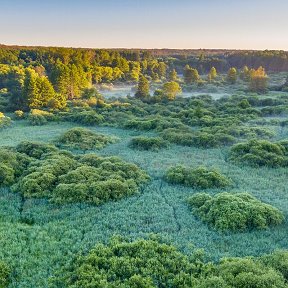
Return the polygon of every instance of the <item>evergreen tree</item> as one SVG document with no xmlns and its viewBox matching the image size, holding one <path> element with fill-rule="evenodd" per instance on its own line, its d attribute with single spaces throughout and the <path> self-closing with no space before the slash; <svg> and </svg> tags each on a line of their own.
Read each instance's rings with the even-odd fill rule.
<svg viewBox="0 0 288 288">
<path fill-rule="evenodd" d="M 208 75 L 208 81 L 210 82 L 216 79 L 217 75 L 217 71 L 215 67 L 212 67 L 210 70 L 209 74 Z"/>
<path fill-rule="evenodd" d="M 228 83 L 231 84 L 235 84 L 237 80 L 237 72 L 236 68 L 233 67 L 229 69 L 227 74 L 227 78 L 226 78 Z"/>
<path fill-rule="evenodd" d="M 192 68 L 188 65 L 186 65 L 184 69 L 184 80 L 186 84 L 193 84 L 191 83 L 196 82 L 200 80 L 200 77 L 197 69 Z"/>
<path fill-rule="evenodd" d="M 174 69 L 170 71 L 168 76 L 168 80 L 170 81 L 174 81 L 174 82 L 178 80 L 178 76 L 176 70 Z"/>
<path fill-rule="evenodd" d="M 135 96 L 137 98 L 143 99 L 149 96 L 150 91 L 150 87 L 149 82 L 144 75 L 141 74 L 139 77 L 138 87 Z"/>
<path fill-rule="evenodd" d="M 253 69 L 251 70 L 250 85 L 250 90 L 254 92 L 261 93 L 262 93 L 266 92 L 267 88 L 268 77 L 266 73 L 264 68 L 261 65 L 257 70 Z"/>
</svg>

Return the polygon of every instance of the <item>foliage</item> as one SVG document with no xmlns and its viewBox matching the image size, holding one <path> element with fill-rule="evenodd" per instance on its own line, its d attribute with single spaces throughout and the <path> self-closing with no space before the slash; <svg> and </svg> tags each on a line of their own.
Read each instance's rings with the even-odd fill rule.
<svg viewBox="0 0 288 288">
<path fill-rule="evenodd" d="M 28 115 L 28 121 L 30 125 L 35 126 L 39 126 L 44 125 L 49 121 L 53 121 L 55 118 L 54 114 L 43 110 L 36 109 L 32 109 Z"/>
<path fill-rule="evenodd" d="M 100 287 L 99 285 L 107 287 L 183 287 L 182 284 L 193 285 L 195 281 L 192 276 L 192 273 L 197 271 L 197 267 L 188 261 L 188 257 L 183 254 L 170 245 L 162 244 L 155 240 L 143 240 L 141 239 L 131 243 L 115 238 L 106 246 L 99 244 L 86 255 L 80 257 L 71 269 L 71 274 L 67 278 L 68 287 Z"/>
<path fill-rule="evenodd" d="M 145 77 L 144 75 L 140 75 L 137 89 L 135 96 L 135 97 L 143 100 L 144 99 L 148 97 L 149 97 L 150 89 L 149 82 Z"/>
<path fill-rule="evenodd" d="M 11 271 L 7 264 L 2 261 L 0 261 L 0 286 L 1 288 L 5 288 L 9 286 L 8 285 L 10 281 L 10 277 Z"/>
<path fill-rule="evenodd" d="M 5 116 L 1 111 L 0 114 L 0 129 L 3 128 L 5 128 L 11 125 L 11 121 L 10 117 Z"/>
<path fill-rule="evenodd" d="M 250 90 L 254 92 L 262 93 L 267 91 L 267 85 L 268 77 L 266 73 L 264 68 L 261 65 L 257 70 L 253 69 L 250 72 Z"/>
<path fill-rule="evenodd" d="M 235 232 L 256 229 L 265 229 L 269 227 L 281 224 L 284 219 L 283 213 L 276 208 L 268 204 L 266 204 L 258 200 L 254 197 L 247 193 L 239 193 L 233 194 L 225 192 L 217 194 L 213 197 L 205 193 L 197 193 L 189 198 L 188 202 L 192 209 L 193 214 L 216 229 L 222 231 L 230 230 Z"/>
<path fill-rule="evenodd" d="M 190 131 L 186 129 L 181 131 L 180 129 L 170 128 L 162 131 L 161 136 L 166 140 L 173 143 L 185 146 L 193 146 L 197 147 L 210 148 L 217 147 L 225 145 L 230 145 L 234 143 L 236 139 L 232 136 L 221 132 L 215 133 L 208 133 L 204 131 L 202 132 L 197 131 L 195 132 L 190 130 Z"/>
<path fill-rule="evenodd" d="M 75 110 L 74 113 L 69 114 L 69 115 L 67 118 L 68 121 L 70 121 L 85 125 L 90 126 L 97 125 L 103 122 L 104 120 L 103 116 L 99 114 L 92 110 L 87 110 L 89 111 L 82 111 L 77 113 Z"/>
<path fill-rule="evenodd" d="M 218 170 L 214 169 L 210 170 L 208 168 L 204 167 L 191 168 L 187 168 L 183 166 L 176 166 L 168 169 L 165 176 L 166 180 L 170 183 L 176 184 L 180 184 L 191 187 L 204 189 L 211 188 L 223 188 L 230 185 L 231 181 L 225 176 L 221 174 Z"/>
<path fill-rule="evenodd" d="M 114 143 L 117 139 L 114 137 L 107 136 L 102 134 L 95 133 L 90 130 L 83 128 L 77 127 L 68 130 L 56 140 L 56 141 L 60 147 L 70 148 L 84 150 L 100 149 L 106 146 L 111 143 Z"/>
<path fill-rule="evenodd" d="M 55 146 L 28 142 L 19 144 L 16 148 L 18 153 L 23 153 L 36 158 L 30 162 L 26 170 L 17 180 L 13 186 L 13 190 L 21 193 L 25 197 L 29 198 L 34 197 L 38 198 L 47 197 L 53 202 L 60 203 L 85 202 L 98 205 L 111 200 L 116 200 L 136 193 L 140 184 L 144 183 L 149 179 L 148 175 L 134 164 L 125 162 L 116 157 L 99 157 L 93 154 L 76 157 L 69 153 L 64 151 L 58 150 Z"/>
<path fill-rule="evenodd" d="M 171 100 L 175 100 L 176 96 L 180 93 L 182 92 L 180 85 L 176 82 L 172 81 L 170 82 L 166 82 L 163 86 L 162 88 L 164 99 Z"/>
<path fill-rule="evenodd" d="M 107 245 L 99 244 L 94 247 L 87 255 L 82 255 L 72 264 L 65 271 L 59 282 L 66 286 L 71 288 L 78 287 L 143 287 L 155 288 L 160 287 L 193 287 L 197 288 L 218 287 L 244 288 L 255 287 L 276 287 L 283 288 L 287 287 L 284 276 L 280 271 L 269 265 L 270 263 L 265 264 L 258 258 L 224 258 L 218 264 L 210 263 L 204 263 L 200 255 L 198 255 L 196 251 L 192 257 L 188 257 L 176 249 L 174 246 L 151 239 L 146 240 L 142 239 L 136 240 L 132 242 L 125 241 L 118 237 L 113 237 Z M 269 257 L 274 257 L 274 253 L 266 256 Z"/>
<path fill-rule="evenodd" d="M 159 137 L 147 137 L 141 136 L 143 137 L 135 137 L 131 139 L 129 146 L 134 149 L 143 150 L 153 150 L 153 151 L 165 148 L 168 146 L 166 141 Z"/>
<path fill-rule="evenodd" d="M 236 144 L 231 148 L 230 155 L 230 160 L 248 165 L 257 167 L 261 166 L 274 167 L 272 168 L 280 167 L 284 167 L 288 166 L 288 152 L 286 147 L 280 143 L 275 143 L 265 140 L 257 140 L 253 139 L 247 142 Z"/>
</svg>

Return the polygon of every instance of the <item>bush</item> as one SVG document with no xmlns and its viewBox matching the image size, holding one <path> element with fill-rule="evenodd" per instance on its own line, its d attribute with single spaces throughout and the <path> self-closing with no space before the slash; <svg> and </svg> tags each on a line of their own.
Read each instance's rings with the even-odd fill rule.
<svg viewBox="0 0 288 288">
<path fill-rule="evenodd" d="M 30 125 L 37 126 L 45 125 L 48 121 L 54 121 L 55 119 L 55 115 L 52 113 L 42 110 L 36 109 L 32 109 L 29 114 L 28 117 L 28 121 Z"/>
<path fill-rule="evenodd" d="M 5 116 L 1 111 L 0 113 L 0 129 L 3 128 L 5 128 L 11 125 L 12 121 L 11 121 L 10 117 Z"/>
<path fill-rule="evenodd" d="M 98 287 L 100 282 L 103 287 L 152 287 L 181 287 L 185 283 L 187 287 L 194 287 L 195 280 L 192 276 L 193 266 L 189 261 L 187 256 L 178 251 L 172 246 L 166 244 L 162 244 L 154 240 L 138 240 L 131 243 L 115 238 L 106 246 L 99 244 L 85 256 L 81 256 L 71 268 L 72 272 L 67 276 L 67 287 Z"/>
<path fill-rule="evenodd" d="M 206 189 L 209 188 L 223 188 L 231 184 L 230 180 L 224 176 L 216 169 L 210 170 L 205 167 L 191 168 L 187 168 L 183 166 L 176 166 L 169 169 L 166 173 L 165 177 L 168 182 L 174 184 L 181 184 L 189 187 Z"/>
<path fill-rule="evenodd" d="M 9 286 L 8 285 L 10 281 L 10 277 L 11 271 L 9 267 L 8 268 L 7 264 L 1 261 L 0 262 L 0 286 L 1 288 L 5 288 Z"/>
<path fill-rule="evenodd" d="M 195 132 L 186 130 L 182 130 L 171 128 L 172 129 L 167 129 L 162 132 L 161 135 L 164 139 L 172 143 L 173 143 L 185 146 L 192 146 L 202 148 L 213 148 L 225 145 L 230 145 L 234 143 L 236 139 L 232 136 L 227 134 L 221 133 L 211 134 L 213 133 L 201 132 L 197 131 Z"/>
<path fill-rule="evenodd" d="M 24 142 L 16 147 L 17 151 L 33 157 L 25 171 L 16 179 L 15 183 L 12 187 L 13 191 L 19 192 L 25 197 L 41 198 L 46 197 L 51 201 L 55 203 L 61 203 L 84 202 L 98 205 L 108 201 L 112 201 L 135 194 L 138 190 L 138 186 L 148 181 L 149 177 L 144 171 L 134 164 L 125 162 L 117 157 L 99 157 L 95 154 L 80 156 L 74 156 L 69 152 L 58 150 L 55 146 L 44 144 Z M 10 184 L 13 180 L 9 173 L 5 179 Z"/>
<path fill-rule="evenodd" d="M 158 150 L 162 148 L 166 148 L 168 145 L 166 141 L 159 137 L 134 137 L 130 142 L 129 146 L 134 149 L 143 150 Z"/>
<path fill-rule="evenodd" d="M 30 158 L 25 155 L 20 154 L 13 150 L 11 150 L 4 148 L 0 149 L 0 186 L 5 186 L 13 184 L 15 182 L 16 178 L 20 176 L 25 170 L 30 162 Z"/>
<path fill-rule="evenodd" d="M 281 270 L 283 264 L 275 268 L 269 263 L 264 263 L 261 258 L 254 258 L 250 257 L 242 258 L 227 258 L 223 259 L 218 263 L 204 263 L 202 257 L 197 251 L 189 257 L 177 250 L 174 246 L 151 239 L 146 240 L 140 239 L 133 242 L 129 242 L 117 237 L 113 237 L 107 245 L 98 244 L 86 255 L 81 255 L 66 268 L 62 269 L 60 276 L 57 280 L 60 287 L 80 288 L 97 287 L 109 287 L 158 288 L 169 287 L 180 288 L 184 287 L 207 288 L 217 287 L 230 288 L 273 287 L 282 288 L 286 287 L 284 275 L 286 271 Z M 272 254 L 266 256 L 274 258 L 276 256 Z"/>
<path fill-rule="evenodd" d="M 233 194 L 225 192 L 217 194 L 213 197 L 205 193 L 198 193 L 192 196 L 187 200 L 192 209 L 193 214 L 202 220 L 218 230 L 223 231 L 229 230 L 234 232 L 255 229 L 265 229 L 270 226 L 280 225 L 284 219 L 283 214 L 276 208 L 268 204 L 263 203 L 247 193 L 241 193 Z"/>
<path fill-rule="evenodd" d="M 72 128 L 64 133 L 57 141 L 60 146 L 63 146 L 69 148 L 85 150 L 100 149 L 106 146 L 111 143 L 116 143 L 114 142 L 118 139 L 117 138 L 108 136 L 101 134 L 95 133 L 87 129 L 81 128 Z"/>
<path fill-rule="evenodd" d="M 95 111 L 91 110 L 87 111 L 83 111 L 79 112 L 74 111 L 70 116 L 69 114 L 68 120 L 74 122 L 85 125 L 90 126 L 97 125 L 104 122 L 104 118 L 103 116 L 96 113 Z"/>
<path fill-rule="evenodd" d="M 24 112 L 21 110 L 16 110 L 14 113 L 16 119 L 20 119 L 24 117 Z"/>
<path fill-rule="evenodd" d="M 240 143 L 235 145 L 231 148 L 230 155 L 230 160 L 240 163 L 256 167 L 262 166 L 273 167 L 273 168 L 278 167 L 288 167 L 288 155 L 287 150 L 284 145 L 281 144 L 281 142 L 277 143 L 273 143 L 265 140 L 256 140 L 254 139 L 244 143 Z"/>
</svg>

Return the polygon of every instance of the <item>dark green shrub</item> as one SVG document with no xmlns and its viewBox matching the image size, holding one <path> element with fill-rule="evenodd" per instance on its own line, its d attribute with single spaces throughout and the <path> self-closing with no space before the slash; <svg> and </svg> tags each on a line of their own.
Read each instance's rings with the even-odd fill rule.
<svg viewBox="0 0 288 288">
<path fill-rule="evenodd" d="M 30 125 L 34 126 L 38 126 L 45 125 L 47 123 L 47 119 L 42 115 L 33 115 L 29 114 L 28 117 L 28 121 Z"/>
<path fill-rule="evenodd" d="M 100 124 L 104 122 L 104 117 L 101 115 L 96 113 L 95 111 L 91 110 L 91 111 L 73 112 L 69 115 L 67 119 L 70 121 L 85 125 L 89 126 L 96 125 Z"/>
<path fill-rule="evenodd" d="M 57 151 L 57 148 L 53 145 L 36 142 L 35 142 L 24 141 L 19 144 L 16 147 L 17 152 L 26 154 L 27 155 L 34 158 L 40 159 L 42 155 L 49 153 L 52 153 Z"/>
<path fill-rule="evenodd" d="M 19 153 L 12 149 L 7 149 L 4 148 L 0 149 L 0 186 L 4 186 L 13 184 L 15 181 L 17 177 L 18 177 L 24 172 L 31 160 L 28 156 Z"/>
<path fill-rule="evenodd" d="M 11 125 L 12 122 L 10 117 L 5 116 L 1 111 L 0 114 L 0 129 L 3 128 L 5 128 Z"/>
<path fill-rule="evenodd" d="M 3 288 L 9 287 L 8 286 L 8 285 L 10 281 L 11 270 L 10 269 L 7 265 L 7 264 L 1 261 L 0 262 L 0 287 Z"/>
<path fill-rule="evenodd" d="M 221 146 L 225 145 L 229 145 L 233 144 L 236 140 L 233 136 L 227 134 L 221 133 L 214 133 L 216 134 L 211 133 L 195 131 L 195 132 L 187 130 L 182 130 L 171 128 L 172 129 L 167 129 L 162 132 L 161 135 L 164 139 L 172 143 L 173 143 L 185 146 L 192 146 L 202 148 L 212 148 Z"/>
<path fill-rule="evenodd" d="M 159 137 L 147 137 L 141 136 L 143 137 L 135 137 L 131 139 L 129 146 L 134 149 L 143 150 L 158 150 L 162 148 L 167 148 L 168 145 L 166 141 Z"/>
<path fill-rule="evenodd" d="M 264 140 L 250 140 L 249 142 L 241 143 L 235 145 L 231 148 L 230 155 L 230 160 L 248 165 L 257 167 L 261 166 L 274 167 L 272 168 L 279 167 L 284 167 L 288 166 L 288 157 L 286 148 L 280 143 L 274 143 Z"/>
<path fill-rule="evenodd" d="M 222 231 L 230 230 L 234 232 L 255 229 L 265 229 L 270 226 L 280 225 L 284 219 L 283 213 L 276 208 L 268 204 L 263 203 L 247 193 L 241 193 L 233 194 L 225 192 L 217 194 L 213 197 L 205 193 L 198 193 L 192 196 L 187 200 L 192 209 L 193 214 L 216 229 Z"/>
<path fill-rule="evenodd" d="M 266 287 L 285 288 L 286 286 L 284 277 L 279 272 L 275 270 L 271 267 L 263 265 L 261 262 L 256 259 L 248 258 L 232 258 L 228 259 L 223 259 L 220 263 L 216 268 L 216 274 L 219 278 L 224 280 L 225 286 L 217 286 L 220 287 L 230 287 L 237 288 Z M 212 286 L 200 286 L 203 287 L 215 287 L 214 285 Z"/>
<path fill-rule="evenodd" d="M 286 272 L 282 264 L 275 267 L 268 262 L 262 259 L 249 257 L 243 258 L 229 258 L 221 259 L 219 263 L 204 263 L 200 254 L 194 253 L 189 257 L 179 251 L 173 246 L 151 239 L 145 240 L 141 239 L 130 242 L 123 240 L 118 237 L 113 237 L 107 245 L 98 244 L 86 255 L 82 255 L 73 262 L 66 269 L 61 271 L 62 278 L 59 277 L 59 287 L 81 288 L 96 287 L 159 288 L 170 287 L 181 288 L 185 287 L 206 288 L 213 288 L 217 287 L 226 288 L 263 288 L 269 287 L 286 288 L 285 280 L 284 276 Z M 272 254 L 266 256 L 274 259 L 276 255 Z"/>
<path fill-rule="evenodd" d="M 181 184 L 189 187 L 206 189 L 209 188 L 223 188 L 231 184 L 230 180 L 226 177 L 221 174 L 218 170 L 214 169 L 210 170 L 205 167 L 191 168 L 187 168 L 183 166 L 178 166 L 170 168 L 167 172 L 165 176 L 166 180 L 170 183 L 177 184 Z"/>
<path fill-rule="evenodd" d="M 61 136 L 59 138 L 57 141 L 59 145 L 68 148 L 78 149 L 85 150 L 100 149 L 106 146 L 111 143 L 114 143 L 117 139 L 114 137 L 107 136 L 102 134 L 95 133 L 87 129 L 86 129 L 78 127 L 77 128 L 73 128 L 67 131 Z"/>
<path fill-rule="evenodd" d="M 100 287 L 99 282 L 104 287 L 133 287 L 137 288 L 168 287 L 194 287 L 196 280 L 192 275 L 195 269 L 193 264 L 189 262 L 188 257 L 178 251 L 172 246 L 166 244 L 162 244 L 154 240 L 138 240 L 134 242 L 128 242 L 113 238 L 107 246 L 100 244 L 90 251 L 88 255 L 79 257 L 71 269 L 72 271 L 67 278 L 67 287 L 80 287 L 84 288 L 93 287 Z"/>
<path fill-rule="evenodd" d="M 25 197 L 32 197 L 37 198 L 48 197 L 52 202 L 59 203 L 84 202 L 98 205 L 105 202 L 118 199 L 135 194 L 138 190 L 139 185 L 146 182 L 150 177 L 135 164 L 125 162 L 117 157 L 99 157 L 93 154 L 81 156 L 73 156 L 71 153 L 59 150 L 55 146 L 43 144 L 27 143 L 18 144 L 17 150 L 26 153 L 33 157 L 25 172 L 19 178 L 12 187 L 13 191 L 19 192 Z M 14 180 L 8 175 L 5 179 L 10 183 Z"/>
</svg>

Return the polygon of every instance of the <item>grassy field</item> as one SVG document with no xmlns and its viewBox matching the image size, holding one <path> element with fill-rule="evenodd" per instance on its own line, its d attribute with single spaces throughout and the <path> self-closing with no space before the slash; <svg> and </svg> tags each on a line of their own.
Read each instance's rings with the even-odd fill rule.
<svg viewBox="0 0 288 288">
<path fill-rule="evenodd" d="M 187 198 L 194 193 L 203 191 L 181 186 L 170 185 L 163 180 L 163 175 L 169 167 L 178 164 L 194 167 L 201 165 L 216 168 L 233 180 L 233 186 L 224 190 L 230 192 L 248 192 L 259 199 L 280 209 L 288 219 L 288 168 L 254 168 L 237 166 L 227 161 L 228 148 L 202 149 L 173 145 L 158 152 L 133 150 L 127 147 L 131 138 L 140 135 L 155 135 L 149 133 L 105 127 L 94 127 L 90 130 L 118 137 L 120 141 L 94 153 L 101 155 L 116 155 L 141 167 L 151 176 L 151 182 L 143 187 L 138 195 L 115 202 L 111 202 L 98 207 L 83 204 L 63 205 L 59 206 L 50 204 L 44 199 L 30 199 L 22 203 L 20 196 L 3 188 L 0 193 L 0 258 L 5 259 L 15 270 L 11 287 L 19 288 L 36 287 L 48 287 L 54 273 L 60 268 L 72 261 L 75 254 L 87 251 L 98 242 L 107 242 L 112 235 L 119 234 L 134 239 L 147 236 L 151 233 L 157 233 L 164 239 L 172 243 L 187 253 L 195 248 L 204 248 L 208 259 L 215 260 L 228 256 L 260 255 L 277 249 L 288 248 L 287 230 L 288 226 L 287 222 L 277 227 L 260 231 L 252 231 L 244 233 L 224 234 L 210 228 L 192 215 L 186 202 Z M 65 122 L 48 124 L 41 126 L 30 126 L 23 120 L 14 122 L 12 126 L 1 131 L 0 146 L 14 146 L 24 140 L 48 142 L 52 142 L 66 130 L 80 125 Z M 274 128 L 276 135 L 275 139 L 283 139 L 288 136 L 288 128 Z M 212 194 L 221 190 L 209 189 L 205 191 Z"/>
</svg>

